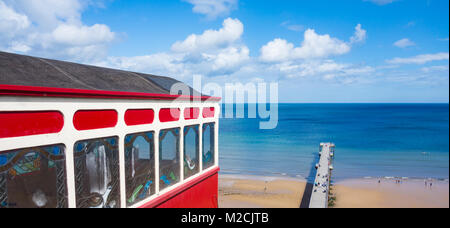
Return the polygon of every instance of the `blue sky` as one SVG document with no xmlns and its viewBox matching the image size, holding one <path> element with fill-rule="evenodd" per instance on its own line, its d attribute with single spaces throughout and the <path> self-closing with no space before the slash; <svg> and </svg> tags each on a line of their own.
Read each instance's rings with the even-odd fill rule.
<svg viewBox="0 0 450 228">
<path fill-rule="evenodd" d="M 193 75 L 201 75 L 204 82 L 216 82 L 222 85 L 228 82 L 279 82 L 279 101 L 284 102 L 449 102 L 449 79 L 449 2 L 444 0 L 357 0 L 329 1 L 183 0 L 105 0 L 101 1 L 81 0 L 35 0 L 33 4 L 26 0 L 0 0 L 0 50 L 72 61 L 141 72 L 168 75 L 191 84 Z"/>
</svg>

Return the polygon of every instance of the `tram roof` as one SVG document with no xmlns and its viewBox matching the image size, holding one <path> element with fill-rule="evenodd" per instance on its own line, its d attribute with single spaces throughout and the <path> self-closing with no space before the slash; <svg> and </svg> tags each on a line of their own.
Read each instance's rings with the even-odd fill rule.
<svg viewBox="0 0 450 228">
<path fill-rule="evenodd" d="M 4 52 L 0 52 L 0 94 L 10 94 L 3 91 L 6 90 L 24 90 L 28 93 L 33 92 L 42 92 L 47 94 L 45 96 L 59 93 L 63 93 L 70 98 L 71 94 L 97 95 L 103 95 L 102 97 L 112 96 L 117 97 L 142 98 L 175 99 L 181 96 L 175 95 L 170 95 L 170 89 L 172 85 L 181 82 L 172 78 L 100 67 L 55 60 L 8 53 Z M 204 96 L 198 96 L 204 99 L 209 99 L 214 97 Z M 188 86 L 192 96 L 195 90 Z M 217 100 L 221 98 L 213 98 Z"/>
</svg>

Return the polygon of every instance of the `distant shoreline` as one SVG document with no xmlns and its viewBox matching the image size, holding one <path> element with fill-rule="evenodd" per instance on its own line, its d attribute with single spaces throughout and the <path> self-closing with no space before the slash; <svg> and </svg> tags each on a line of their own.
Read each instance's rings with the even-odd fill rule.
<svg viewBox="0 0 450 228">
<path fill-rule="evenodd" d="M 228 172 L 221 170 L 219 175 L 227 178 L 250 179 L 254 180 L 269 179 L 285 179 L 289 180 L 308 181 L 308 178 L 301 175 L 297 175 L 281 173 L 272 173 L 262 174 L 250 173 L 246 174 L 234 172 Z M 359 177 L 349 177 L 347 178 L 343 177 L 339 178 L 334 176 L 331 180 L 337 183 L 354 180 L 379 180 L 377 179 L 386 180 L 393 180 L 398 179 L 402 180 L 419 181 L 431 180 L 435 181 L 444 182 L 450 182 L 449 178 L 445 178 L 423 177 L 407 177 L 385 176 L 380 177 L 372 176 L 363 176 Z"/>
</svg>

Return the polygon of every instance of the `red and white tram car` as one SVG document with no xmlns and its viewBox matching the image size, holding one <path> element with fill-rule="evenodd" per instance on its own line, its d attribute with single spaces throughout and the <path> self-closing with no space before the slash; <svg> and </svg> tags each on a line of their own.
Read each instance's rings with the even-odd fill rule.
<svg viewBox="0 0 450 228">
<path fill-rule="evenodd" d="M 218 136 L 219 98 L 207 96 L 192 96 L 170 95 L 170 86 L 180 82 L 170 78 L 103 68 L 0 52 L 0 208 L 97 208 L 101 207 L 116 208 L 130 207 L 135 208 L 214 208 L 218 206 Z"/>
</svg>

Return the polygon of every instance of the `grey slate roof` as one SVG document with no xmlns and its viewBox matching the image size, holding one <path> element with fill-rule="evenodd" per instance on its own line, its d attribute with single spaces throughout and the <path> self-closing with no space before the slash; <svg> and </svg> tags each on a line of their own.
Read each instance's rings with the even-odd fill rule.
<svg viewBox="0 0 450 228">
<path fill-rule="evenodd" d="M 156 94 L 170 94 L 170 89 L 172 85 L 180 82 L 172 78 L 138 73 L 92 66 L 47 59 L 8 53 L 4 52 L 0 52 L 0 84 L 10 85 L 31 86 L 62 88 L 111 91 L 153 93 Z M 189 87 L 193 96 L 193 90 Z"/>
</svg>

